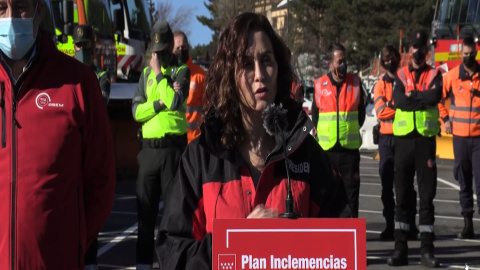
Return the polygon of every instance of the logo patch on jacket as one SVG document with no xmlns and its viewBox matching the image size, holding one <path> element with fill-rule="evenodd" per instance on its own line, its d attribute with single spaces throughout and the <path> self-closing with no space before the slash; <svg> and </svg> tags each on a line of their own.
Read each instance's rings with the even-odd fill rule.
<svg viewBox="0 0 480 270">
<path fill-rule="evenodd" d="M 322 92 L 322 96 L 328 96 L 332 94 L 332 92 L 326 89 L 322 89 L 321 94 Z"/>
<path fill-rule="evenodd" d="M 42 109 L 47 106 L 50 107 L 64 107 L 64 104 L 62 103 L 58 103 L 52 102 L 51 98 L 50 97 L 47 93 L 41 93 L 39 94 L 38 94 L 35 100 L 36 104 L 36 106 L 40 109 Z"/>
<path fill-rule="evenodd" d="M 288 160 L 289 168 L 292 172 L 297 174 L 306 173 L 310 173 L 310 163 L 308 162 L 303 162 L 296 164 L 294 163 L 290 160 Z"/>
<path fill-rule="evenodd" d="M 322 84 L 322 86 L 327 86 L 328 84 L 328 82 L 324 81 Z"/>
</svg>

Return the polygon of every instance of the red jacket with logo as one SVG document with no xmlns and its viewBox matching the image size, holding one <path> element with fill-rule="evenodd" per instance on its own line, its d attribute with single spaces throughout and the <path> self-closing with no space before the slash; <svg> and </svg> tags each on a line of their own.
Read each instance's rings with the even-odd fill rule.
<svg viewBox="0 0 480 270">
<path fill-rule="evenodd" d="M 83 254 L 90 243 L 94 240 L 110 213 L 113 202 L 115 183 L 115 172 L 113 146 L 106 110 L 97 79 L 91 68 L 58 51 L 46 32 L 40 32 L 37 39 L 34 59 L 14 85 L 9 76 L 3 62 L 0 68 L 0 94 L 1 130 L 0 167 L 0 215 L 3 219 L 0 223 L 0 269 L 30 270 L 49 269 L 62 270 L 83 269 Z"/>
<path fill-rule="evenodd" d="M 281 213 L 285 212 L 285 200 L 287 192 L 287 182 L 284 157 L 281 142 L 277 142 L 277 146 L 267 158 L 265 167 L 256 187 L 255 187 L 246 163 L 236 151 L 228 151 L 221 147 L 220 141 L 222 124 L 213 111 L 210 111 L 205 120 L 200 137 L 190 143 L 182 158 L 174 181 L 174 185 L 165 210 L 157 239 L 157 252 L 162 269 L 176 270 L 185 269 L 211 269 L 212 221 L 216 218 L 246 218 L 257 205 L 262 204 Z M 288 110 L 288 128 L 286 134 L 289 169 L 295 210 L 302 213 L 302 217 L 331 217 L 348 216 L 350 211 L 347 205 L 346 192 L 341 180 L 333 176 L 333 171 L 327 156 L 316 141 L 309 133 L 313 126 L 312 122 L 300 107 L 292 105 Z"/>
</svg>

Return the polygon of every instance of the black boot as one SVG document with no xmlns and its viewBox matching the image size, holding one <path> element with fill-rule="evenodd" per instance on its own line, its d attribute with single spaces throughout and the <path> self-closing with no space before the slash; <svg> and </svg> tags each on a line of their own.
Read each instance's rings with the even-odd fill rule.
<svg viewBox="0 0 480 270">
<path fill-rule="evenodd" d="M 407 235 L 407 231 L 397 229 L 394 231 L 395 243 L 395 248 L 394 252 L 392 256 L 388 258 L 387 263 L 390 266 L 399 266 L 408 265 L 408 256 Z"/>
<path fill-rule="evenodd" d="M 380 239 L 384 241 L 389 241 L 394 239 L 394 221 L 393 216 L 390 220 L 390 218 L 387 219 L 386 217 L 386 228 L 382 231 L 380 235 Z"/>
<path fill-rule="evenodd" d="M 475 237 L 473 225 L 473 213 L 465 213 L 464 215 L 463 213 L 464 219 L 464 227 L 462 231 L 458 234 L 458 238 L 461 239 L 474 239 Z"/>
<path fill-rule="evenodd" d="M 421 264 L 429 268 L 436 268 L 440 265 L 438 260 L 434 255 L 434 244 L 433 246 L 434 234 L 432 233 L 423 232 L 420 234 L 421 244 L 421 249 L 420 247 L 421 255 Z"/>
</svg>

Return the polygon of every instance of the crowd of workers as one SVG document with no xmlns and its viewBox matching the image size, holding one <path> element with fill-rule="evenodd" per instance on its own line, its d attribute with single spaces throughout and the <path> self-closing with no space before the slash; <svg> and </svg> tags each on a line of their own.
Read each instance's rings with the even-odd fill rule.
<svg viewBox="0 0 480 270">
<path fill-rule="evenodd" d="M 220 33 L 217 50 L 208 74 L 190 60 L 188 37 L 181 31 L 172 32 L 167 22 L 155 22 L 150 37 L 151 60 L 141 75 L 132 103 L 133 118 L 141 124 L 141 148 L 137 157 L 139 168 L 136 183 L 138 226 L 136 253 L 137 270 L 152 269 L 155 254 L 162 269 L 211 269 L 212 220 L 216 218 L 274 218 L 286 211 L 287 180 L 290 176 L 296 211 L 304 217 L 358 217 L 359 208 L 361 127 L 365 120 L 365 98 L 360 78 L 347 72 L 346 50 L 341 43 L 331 45 L 327 53 L 329 72 L 316 80 L 311 121 L 302 108 L 296 77 L 290 63 L 290 51 L 263 15 L 244 13 L 234 18 Z M 0 212 L 8 221 L 0 224 L 0 269 L 96 269 L 97 235 L 110 213 L 114 200 L 115 172 L 112 141 L 106 108 L 110 91 L 110 80 L 107 73 L 94 66 L 95 38 L 91 25 L 79 25 L 74 29 L 75 59 L 62 54 L 40 26 L 44 4 L 37 0 L 0 0 L 0 67 L 2 136 L 0 154 L 1 191 Z M 379 237 L 383 240 L 395 240 L 394 252 L 386 263 L 391 266 L 408 265 L 408 240 L 421 239 L 421 263 L 428 268 L 440 267 L 434 252 L 434 200 L 437 186 L 436 147 L 435 137 L 439 132 L 439 117 L 444 122 L 447 133 L 452 133 L 455 158 L 454 177 L 460 184 L 460 203 L 465 226 L 457 237 L 463 239 L 475 239 L 472 219 L 474 211 L 473 182 L 480 196 L 480 168 L 476 166 L 480 161 L 480 67 L 476 60 L 476 44 L 472 37 L 464 38 L 462 46 L 462 64 L 445 74 L 426 64 L 427 36 L 423 31 L 414 31 L 410 44 L 411 64 L 399 68 L 400 57 L 397 49 L 389 44 L 382 49 L 381 63 L 386 72 L 374 87 L 374 103 L 380 126 L 380 174 L 386 227 Z M 284 136 L 276 136 L 264 128 L 265 110 L 272 104 L 278 105 L 278 110 L 285 118 Z M 158 234 L 154 234 L 160 199 L 165 208 Z M 415 173 L 417 177 L 419 204 L 419 225 L 415 220 L 416 210 Z M 446 98 L 452 100 L 449 110 L 443 105 Z M 303 164 L 302 170 L 296 170 L 296 164 Z"/>
</svg>

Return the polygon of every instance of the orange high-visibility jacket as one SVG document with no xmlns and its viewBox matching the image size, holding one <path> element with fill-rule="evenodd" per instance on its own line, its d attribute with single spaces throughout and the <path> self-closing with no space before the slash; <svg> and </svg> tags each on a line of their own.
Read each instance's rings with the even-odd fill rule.
<svg viewBox="0 0 480 270">
<path fill-rule="evenodd" d="M 393 135 L 393 122 L 395 115 L 395 109 L 392 107 L 393 103 L 392 95 L 393 93 L 393 83 L 394 79 L 389 79 L 387 73 L 375 84 L 374 91 L 374 102 L 377 119 L 380 120 L 380 134 Z M 388 106 L 386 105 L 388 101 Z"/>
<path fill-rule="evenodd" d="M 480 78 L 478 72 L 471 77 L 467 75 L 463 63 L 451 70 L 444 76 L 443 99 L 450 98 L 451 103 L 449 112 L 442 104 L 439 105 L 440 111 L 440 116 L 446 121 L 450 120 L 452 124 L 452 131 L 453 135 L 463 137 L 473 137 L 480 136 Z"/>
<path fill-rule="evenodd" d="M 191 72 L 190 85 L 189 95 L 187 101 L 187 109 L 186 113 L 187 125 L 187 131 L 188 143 L 194 139 L 199 136 L 201 132 L 200 127 L 203 121 L 203 103 L 204 85 L 206 73 L 201 67 L 193 63 L 190 57 L 187 63 L 186 63 Z"/>
</svg>

